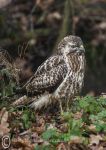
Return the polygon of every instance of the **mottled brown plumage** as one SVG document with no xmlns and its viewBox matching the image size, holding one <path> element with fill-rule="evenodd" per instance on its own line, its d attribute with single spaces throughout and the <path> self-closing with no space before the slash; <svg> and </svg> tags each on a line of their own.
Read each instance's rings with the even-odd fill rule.
<svg viewBox="0 0 106 150">
<path fill-rule="evenodd" d="M 30 105 L 36 109 L 40 109 L 40 108 L 53 102 L 64 100 L 62 101 L 69 101 L 80 92 L 83 84 L 84 73 L 85 69 L 85 57 L 84 52 L 85 52 L 82 41 L 79 37 L 70 35 L 70 36 L 65 37 L 59 44 L 57 50 L 58 51 L 56 55 L 49 58 L 41 65 L 35 73 L 33 77 L 25 84 L 24 88 L 26 88 L 27 92 L 33 92 L 31 93 L 38 92 L 42 93 L 42 96 Z M 44 94 L 45 91 L 49 92 L 47 93 L 49 94 Z"/>
</svg>

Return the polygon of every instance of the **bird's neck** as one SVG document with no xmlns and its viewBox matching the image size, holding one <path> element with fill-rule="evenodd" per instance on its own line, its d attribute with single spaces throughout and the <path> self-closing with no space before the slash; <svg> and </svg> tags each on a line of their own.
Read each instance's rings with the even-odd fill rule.
<svg viewBox="0 0 106 150">
<path fill-rule="evenodd" d="M 83 54 L 79 56 L 78 54 L 69 54 L 71 55 L 66 55 L 64 56 L 65 60 L 65 62 L 67 66 L 69 73 L 71 71 L 72 73 L 72 71 L 76 73 L 82 71 L 80 70 L 84 69 L 85 65 L 85 56 Z"/>
</svg>

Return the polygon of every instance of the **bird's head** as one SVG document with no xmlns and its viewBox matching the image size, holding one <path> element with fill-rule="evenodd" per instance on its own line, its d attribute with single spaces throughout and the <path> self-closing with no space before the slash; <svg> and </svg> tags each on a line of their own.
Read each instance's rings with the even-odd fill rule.
<svg viewBox="0 0 106 150">
<path fill-rule="evenodd" d="M 58 46 L 58 52 L 61 54 L 66 54 L 64 55 L 71 54 L 75 54 L 82 55 L 85 51 L 83 44 L 83 43 L 80 37 L 76 36 L 68 35 L 70 36 L 66 36 L 63 40 L 62 39 Z"/>
</svg>

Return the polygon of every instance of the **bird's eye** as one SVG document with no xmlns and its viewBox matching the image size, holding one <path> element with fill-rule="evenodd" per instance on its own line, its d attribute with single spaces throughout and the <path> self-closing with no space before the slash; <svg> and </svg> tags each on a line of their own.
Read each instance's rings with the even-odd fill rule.
<svg viewBox="0 0 106 150">
<path fill-rule="evenodd" d="M 76 49 L 76 44 L 70 43 L 69 42 L 69 46 L 74 49 L 75 47 Z"/>
</svg>

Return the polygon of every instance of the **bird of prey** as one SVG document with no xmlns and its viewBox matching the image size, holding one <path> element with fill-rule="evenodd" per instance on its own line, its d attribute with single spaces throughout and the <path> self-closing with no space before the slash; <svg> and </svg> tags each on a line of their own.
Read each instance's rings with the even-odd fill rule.
<svg viewBox="0 0 106 150">
<path fill-rule="evenodd" d="M 34 93 L 38 92 L 43 94 L 36 100 L 34 100 L 30 106 L 35 108 L 35 110 L 40 109 L 43 107 L 47 106 L 52 103 L 55 103 L 59 101 L 61 103 L 65 103 L 69 102 L 77 95 L 78 95 L 82 88 L 84 76 L 85 68 L 85 50 L 83 44 L 83 43 L 80 37 L 70 35 L 63 38 L 58 45 L 57 50 L 57 54 L 54 55 L 50 57 L 40 66 L 38 68 L 34 75 L 29 80 L 24 86 L 25 89 L 26 87 L 27 92 Z M 47 93 L 44 92 L 46 91 Z"/>
</svg>

